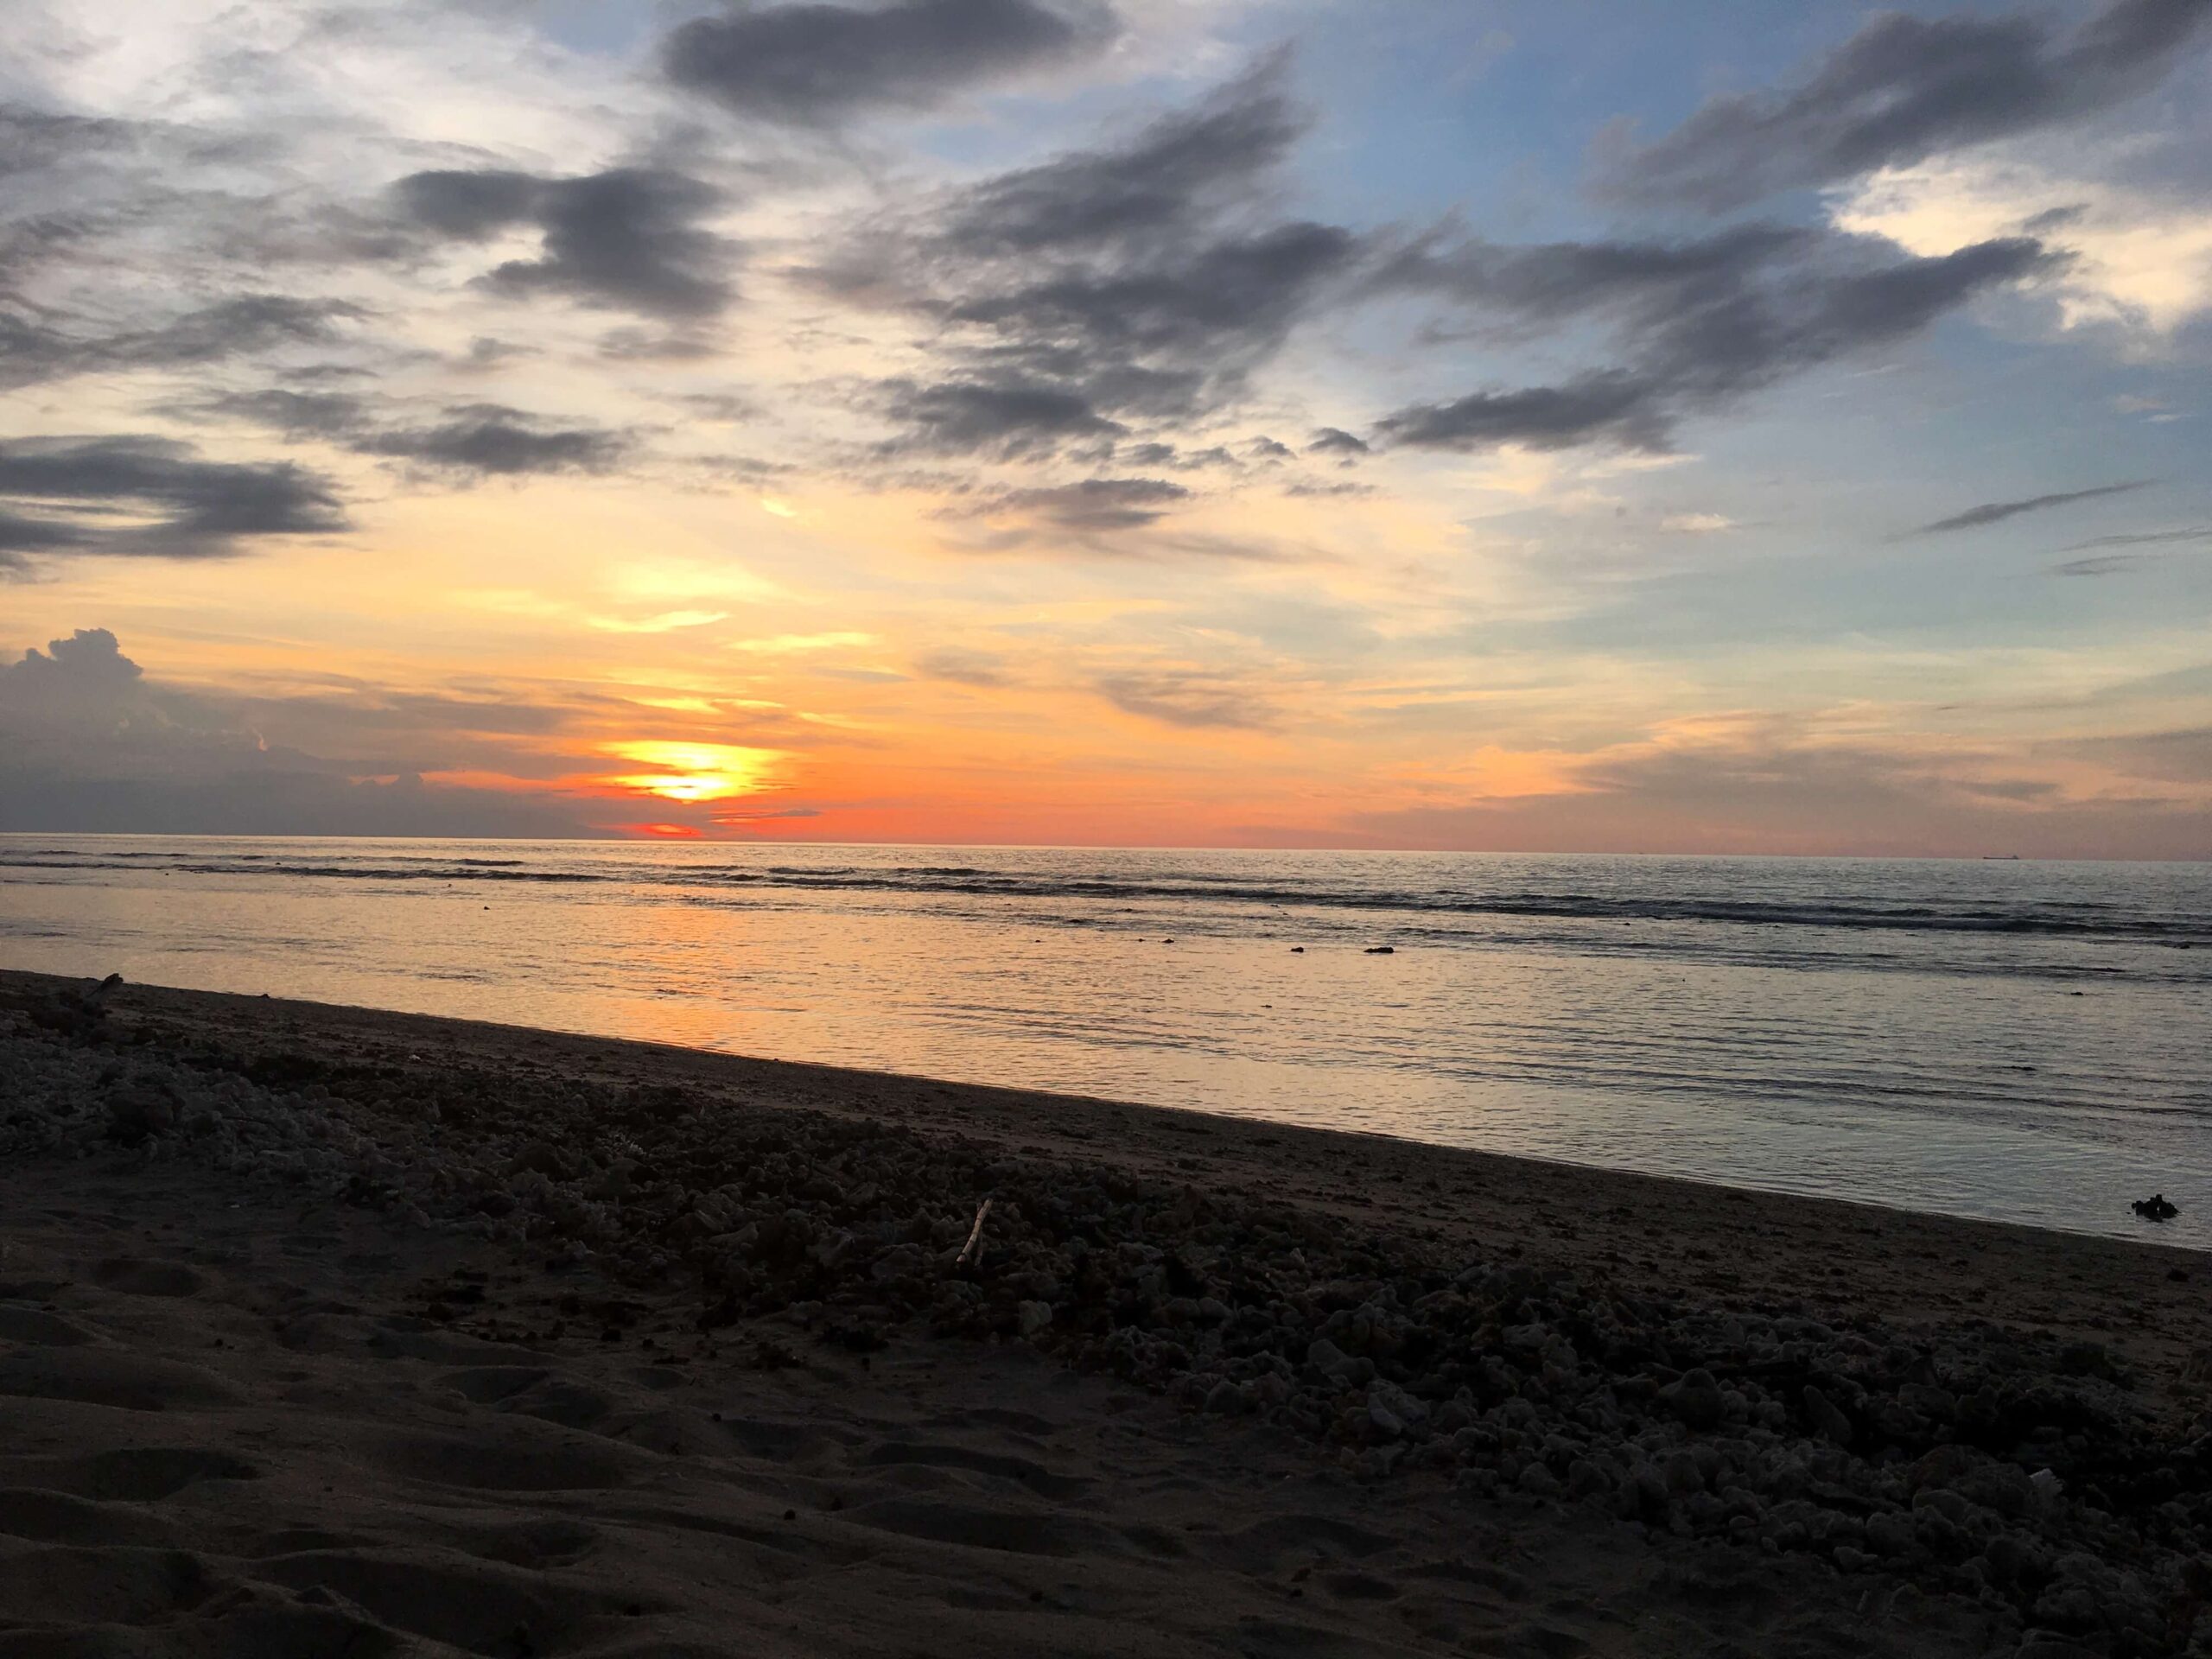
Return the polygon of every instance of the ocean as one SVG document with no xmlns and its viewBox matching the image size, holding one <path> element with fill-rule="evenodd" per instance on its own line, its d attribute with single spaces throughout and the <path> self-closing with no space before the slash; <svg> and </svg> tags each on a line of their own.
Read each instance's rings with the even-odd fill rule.
<svg viewBox="0 0 2212 1659">
<path fill-rule="evenodd" d="M 2212 865 L 575 842 L 299 841 L 0 836 L 0 966 L 471 1017 L 766 1056 L 1096 1095 L 1765 1188 L 2212 1248 Z M 2159 1190 L 2183 1209 L 2163 1228 L 2137 1219 L 2127 1204 Z"/>
</svg>

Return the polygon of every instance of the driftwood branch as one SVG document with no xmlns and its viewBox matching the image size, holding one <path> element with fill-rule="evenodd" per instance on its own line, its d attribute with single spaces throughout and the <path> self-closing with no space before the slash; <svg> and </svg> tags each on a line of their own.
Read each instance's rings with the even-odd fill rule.
<svg viewBox="0 0 2212 1659">
<path fill-rule="evenodd" d="M 981 1244 L 985 1222 L 992 1208 L 993 1201 L 986 1198 L 978 1209 L 969 1236 L 953 1265 L 956 1271 L 971 1265 L 971 1260 L 979 1261 Z"/>
</svg>

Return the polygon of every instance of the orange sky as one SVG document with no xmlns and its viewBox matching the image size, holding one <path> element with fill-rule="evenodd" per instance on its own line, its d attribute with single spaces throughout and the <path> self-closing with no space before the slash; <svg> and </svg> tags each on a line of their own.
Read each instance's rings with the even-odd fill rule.
<svg viewBox="0 0 2212 1659">
<path fill-rule="evenodd" d="M 2077 118 L 2023 105 L 1975 147 L 1923 146 L 1854 172 L 1805 133 L 1715 175 L 1732 105 L 1683 123 L 1721 62 L 1783 117 L 1871 12 L 1745 44 L 1718 13 L 1623 22 L 1617 62 L 1533 3 L 1475 42 L 1450 22 L 1258 3 L 1042 9 L 1036 60 L 819 65 L 830 105 L 793 111 L 753 85 L 702 81 L 651 8 L 442 9 L 435 34 L 378 13 L 323 31 L 273 3 L 34 3 L 2 29 L 28 107 L 0 290 L 10 399 L 0 413 L 0 827 L 1186 844 L 2212 857 L 2212 472 L 2201 464 L 2212 237 L 2158 63 Z M 2046 19 L 2020 37 L 2056 63 L 2073 37 Z"/>
</svg>

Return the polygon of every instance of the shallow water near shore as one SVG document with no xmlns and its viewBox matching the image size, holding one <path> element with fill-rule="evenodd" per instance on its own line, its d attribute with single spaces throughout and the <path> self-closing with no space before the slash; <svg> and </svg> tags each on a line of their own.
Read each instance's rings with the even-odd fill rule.
<svg viewBox="0 0 2212 1659">
<path fill-rule="evenodd" d="M 967 849 L 238 840 L 0 836 L 0 965 L 507 1021 L 766 1056 L 1091 1094 L 1886 1205 L 2212 1246 L 2212 866 Z M 2126 1203 L 2158 1189 L 2183 1207 L 2163 1229 L 2137 1220 Z"/>
</svg>

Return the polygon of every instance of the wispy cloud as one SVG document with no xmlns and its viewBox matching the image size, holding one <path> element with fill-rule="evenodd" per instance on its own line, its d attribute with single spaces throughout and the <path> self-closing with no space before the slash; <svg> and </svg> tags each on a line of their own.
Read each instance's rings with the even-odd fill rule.
<svg viewBox="0 0 2212 1659">
<path fill-rule="evenodd" d="M 2197 0 L 2113 0 L 2065 40 L 2056 39 L 2046 21 L 2027 13 L 1921 17 L 1901 12 L 1881 12 L 1786 91 L 1716 95 L 1671 132 L 1646 144 L 1617 127 L 1599 147 L 1597 173 L 1602 191 L 1615 200 L 1673 200 L 1719 213 L 1782 191 L 1831 183 L 1949 150 L 2083 118 L 2154 86 L 2212 19 Z"/>
<path fill-rule="evenodd" d="M 1920 527 L 1910 534 L 1923 535 L 1946 533 L 1985 527 L 2025 514 L 2050 510 L 2078 502 L 2128 493 L 2150 486 L 2157 480 L 2141 480 L 2005 501 L 1982 504 Z"/>
<path fill-rule="evenodd" d="M 259 538 L 325 534 L 344 530 L 347 523 L 340 499 L 328 479 L 287 464 L 247 464 L 203 460 L 190 445 L 145 435 L 104 437 L 27 439 L 0 445 L 0 569 L 34 553 L 195 559 L 224 556 Z"/>
<path fill-rule="evenodd" d="M 863 114 L 925 110 L 965 91 L 1104 49 L 1118 34 L 1118 20 L 1103 0 L 1064 0 L 1058 5 L 1027 0 L 894 0 L 874 9 L 822 3 L 773 5 L 693 20 L 678 27 L 665 42 L 661 65 L 671 82 L 745 118 L 803 127 L 827 126 Z"/>
</svg>

